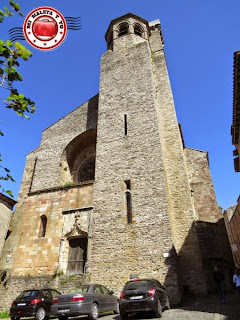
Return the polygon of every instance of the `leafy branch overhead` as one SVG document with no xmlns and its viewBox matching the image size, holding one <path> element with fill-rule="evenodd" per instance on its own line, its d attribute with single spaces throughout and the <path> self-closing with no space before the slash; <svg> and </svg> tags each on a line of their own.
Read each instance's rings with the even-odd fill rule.
<svg viewBox="0 0 240 320">
<path fill-rule="evenodd" d="M 19 115 L 25 118 L 29 119 L 29 116 L 27 114 L 35 113 L 35 102 L 28 98 L 17 90 L 16 83 L 23 80 L 21 75 L 18 71 L 18 67 L 21 66 L 19 62 L 21 59 L 27 61 L 33 54 L 25 47 L 18 42 L 13 43 L 9 40 L 4 41 L 0 39 L 0 88 L 5 89 L 7 94 L 4 97 L 0 96 L 0 99 L 5 106 L 5 107 L 13 110 Z M 21 13 L 19 4 L 11 0 L 9 0 L 10 7 L 4 7 L 4 9 L 0 10 L 0 23 L 4 22 L 4 19 L 10 16 L 13 16 L 15 12 L 22 16 L 24 15 Z M 0 174 L 0 180 L 7 181 L 14 181 L 13 177 L 9 173 L 9 169 L 5 168 L 4 166 L 0 165 L 0 170 L 4 171 L 3 175 Z M 8 193 L 11 197 L 12 195 L 11 191 L 2 189 L 4 188 L 0 184 L 0 191 Z M 0 129 L 0 136 L 3 136 L 3 133 Z M 2 158 L 0 153 L 0 162 L 2 162 Z M 1 91 L 1 94 L 5 91 Z"/>
<path fill-rule="evenodd" d="M 19 4 L 15 3 L 14 1 L 10 0 L 9 3 L 11 7 L 10 6 L 10 10 L 9 8 L 5 6 L 3 12 L 1 9 L 0 12 L 0 24 L 4 19 L 5 18 L 9 16 L 12 16 L 13 15 L 13 11 L 15 11 L 19 13 L 19 15 L 23 17 L 23 15 L 20 11 L 20 7 Z"/>
<path fill-rule="evenodd" d="M 1 80 L 0 87 L 8 90 L 10 95 L 5 98 L 6 99 L 0 98 L 7 108 L 10 108 L 17 112 L 20 115 L 28 119 L 27 113 L 35 113 L 35 103 L 28 98 L 18 92 L 18 91 L 14 86 L 15 81 L 22 81 L 22 75 L 17 71 L 17 67 L 19 67 L 19 58 L 24 60 L 28 60 L 32 56 L 31 52 L 24 47 L 24 46 L 17 42 L 16 41 L 15 46 L 11 41 L 7 40 L 6 41 L 0 40 L 0 74 Z"/>
<path fill-rule="evenodd" d="M 22 81 L 22 77 L 16 68 L 20 66 L 19 59 L 28 60 L 32 55 L 32 53 L 24 47 L 24 46 L 17 42 L 14 44 L 9 40 L 4 41 L 0 39 L 0 88 L 8 89 L 9 95 L 5 99 L 1 98 L 2 102 L 9 108 L 13 109 L 18 114 L 28 119 L 27 113 L 33 113 L 35 110 L 35 103 L 20 93 L 18 91 L 14 86 L 16 81 Z M 16 12 L 22 16 L 24 15 L 21 13 L 19 4 L 11 0 L 9 0 L 10 9 L 5 6 L 4 10 L 0 10 L 0 23 L 2 23 L 5 18 L 13 15 L 14 12 Z"/>
</svg>

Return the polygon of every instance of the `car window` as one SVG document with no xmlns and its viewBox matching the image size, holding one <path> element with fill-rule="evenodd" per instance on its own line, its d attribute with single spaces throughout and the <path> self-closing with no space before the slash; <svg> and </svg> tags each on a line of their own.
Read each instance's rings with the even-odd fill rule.
<svg viewBox="0 0 240 320">
<path fill-rule="evenodd" d="M 106 287 L 102 286 L 101 287 L 101 288 L 104 294 L 110 294 L 110 292 Z"/>
<path fill-rule="evenodd" d="M 94 289 L 94 293 L 101 294 L 103 293 L 102 288 L 99 286 L 95 286 Z"/>
<path fill-rule="evenodd" d="M 24 291 L 17 297 L 20 298 L 25 298 L 32 297 L 30 298 L 38 296 L 39 292 L 38 290 L 27 290 L 29 291 Z"/>
<path fill-rule="evenodd" d="M 134 281 L 126 283 L 124 289 L 127 290 L 145 289 L 148 288 L 149 281 Z"/>
<path fill-rule="evenodd" d="M 70 293 L 87 293 L 89 289 L 89 286 L 81 286 L 74 289 L 72 289 L 71 288 Z"/>
<path fill-rule="evenodd" d="M 51 291 L 52 298 L 56 298 L 54 297 L 61 295 L 61 293 L 55 290 L 51 290 Z"/>
<path fill-rule="evenodd" d="M 44 297 L 46 298 L 50 298 L 51 300 L 51 296 L 49 291 L 47 290 L 43 290 L 42 292 Z"/>
</svg>

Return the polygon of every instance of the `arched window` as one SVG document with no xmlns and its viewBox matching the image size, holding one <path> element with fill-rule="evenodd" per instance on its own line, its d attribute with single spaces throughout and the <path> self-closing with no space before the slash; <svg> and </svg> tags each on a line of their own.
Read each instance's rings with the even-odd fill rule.
<svg viewBox="0 0 240 320">
<path fill-rule="evenodd" d="M 143 29 L 139 24 L 135 24 L 134 27 L 134 32 L 135 34 L 140 36 L 143 37 Z"/>
<path fill-rule="evenodd" d="M 78 174 L 78 182 L 82 182 L 92 180 L 96 179 L 95 178 L 95 159 L 94 157 L 89 159 L 80 167 Z"/>
<path fill-rule="evenodd" d="M 118 34 L 119 38 L 121 36 L 129 33 L 129 24 L 125 22 L 125 23 L 120 24 L 119 27 Z"/>
<path fill-rule="evenodd" d="M 46 231 L 47 222 L 47 218 L 44 214 L 43 216 L 42 214 L 40 224 L 39 233 L 38 237 L 40 238 L 45 237 Z"/>
</svg>

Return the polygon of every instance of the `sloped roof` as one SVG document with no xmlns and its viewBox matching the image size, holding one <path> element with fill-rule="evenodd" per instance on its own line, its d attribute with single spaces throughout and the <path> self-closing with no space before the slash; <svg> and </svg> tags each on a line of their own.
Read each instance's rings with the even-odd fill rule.
<svg viewBox="0 0 240 320">
<path fill-rule="evenodd" d="M 12 207 L 18 202 L 14 200 L 15 199 L 10 198 L 7 196 L 1 193 L 0 194 L 0 200 L 1 200 L 5 202 Z"/>
</svg>

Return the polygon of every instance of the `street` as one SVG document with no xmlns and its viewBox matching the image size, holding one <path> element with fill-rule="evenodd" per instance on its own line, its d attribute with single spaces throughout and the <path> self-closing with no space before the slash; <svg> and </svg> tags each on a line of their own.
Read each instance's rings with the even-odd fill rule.
<svg viewBox="0 0 240 320">
<path fill-rule="evenodd" d="M 240 320 L 240 295 L 227 295 L 227 300 L 226 304 L 221 303 L 219 297 L 215 295 L 206 297 L 191 297 L 185 301 L 181 307 L 172 308 L 172 309 L 164 311 L 161 320 Z M 129 316 L 129 320 L 152 320 L 156 319 L 152 313 L 137 313 Z M 110 315 L 104 316 L 100 314 L 99 316 L 99 320 L 121 320 L 120 315 Z M 84 316 L 71 318 L 69 319 L 73 320 L 88 320 L 88 318 Z M 10 320 L 9 319 L 1 319 L 4 320 Z"/>
</svg>

